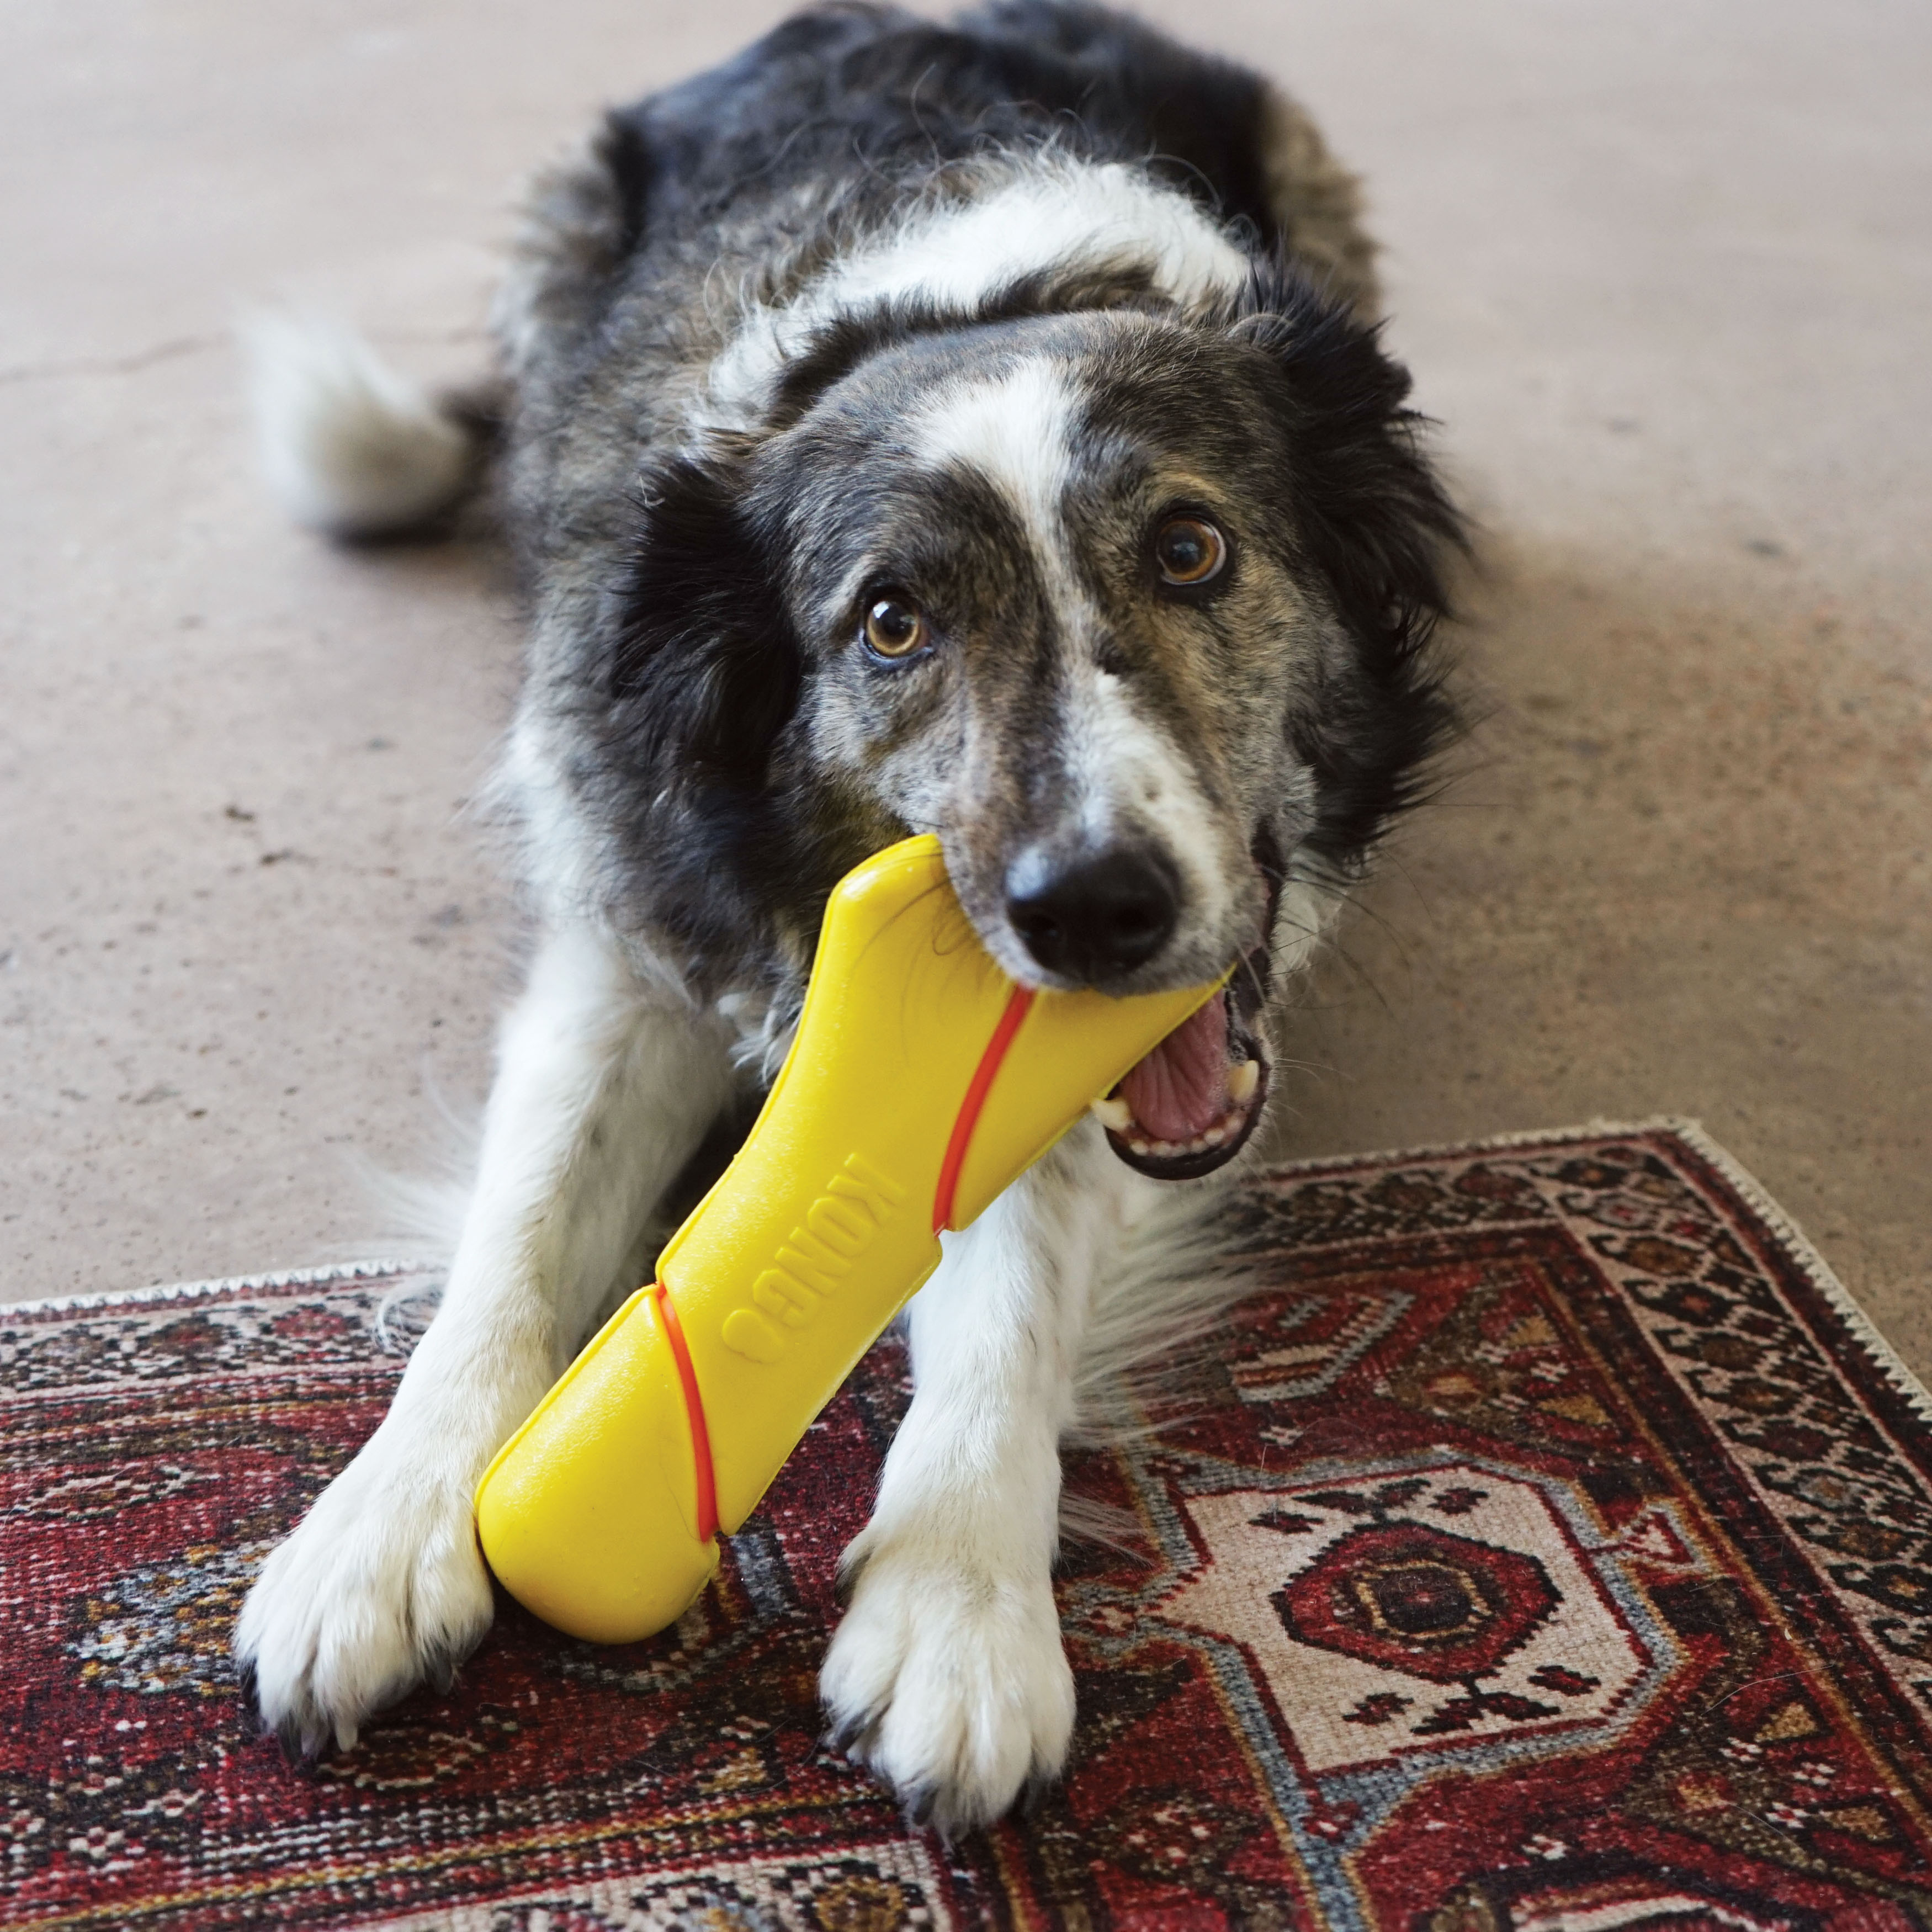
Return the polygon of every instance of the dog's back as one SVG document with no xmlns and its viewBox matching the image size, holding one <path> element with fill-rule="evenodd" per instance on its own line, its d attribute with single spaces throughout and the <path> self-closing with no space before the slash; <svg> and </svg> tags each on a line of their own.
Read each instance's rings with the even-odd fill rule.
<svg viewBox="0 0 1932 1932">
<path fill-rule="evenodd" d="M 796 15 L 730 62 L 613 115 L 610 152 L 632 242 L 695 230 L 707 236 L 746 205 L 775 208 L 871 182 L 876 194 L 894 195 L 907 178 L 992 146 L 1027 146 L 1049 140 L 1086 158 L 1151 163 L 1156 173 L 1202 198 L 1222 220 L 1246 221 L 1265 244 L 1289 247 L 1353 303 L 1367 292 L 1368 248 L 1357 227 L 1352 183 L 1333 164 L 1318 175 L 1310 154 L 1283 152 L 1289 110 L 1282 97 L 1250 70 L 1186 48 L 1130 17 L 1101 8 L 1042 0 L 1001 0 L 940 26 L 892 7 L 837 4 Z M 1303 118 L 1303 140 L 1319 139 Z"/>
<path fill-rule="evenodd" d="M 1334 297 L 1360 310 L 1373 306 L 1372 248 L 1360 225 L 1355 178 L 1330 158 L 1314 124 L 1282 93 L 1245 68 L 1187 49 L 1131 18 L 1096 7 L 1047 0 L 1000 0 L 942 26 L 896 8 L 847 1 L 797 14 L 728 62 L 610 115 L 581 160 L 551 174 L 537 198 L 525 258 L 544 265 L 540 286 L 508 306 L 512 342 L 536 346 L 536 330 L 548 328 L 542 358 L 575 368 L 612 303 L 640 290 L 674 315 L 686 308 L 694 268 L 707 302 L 752 285 L 774 298 L 814 274 L 836 235 L 872 225 L 942 182 L 946 165 L 994 151 L 1054 148 L 1072 158 L 1136 164 L 1201 201 L 1220 220 L 1245 224 L 1266 250 L 1290 251 Z"/>
</svg>

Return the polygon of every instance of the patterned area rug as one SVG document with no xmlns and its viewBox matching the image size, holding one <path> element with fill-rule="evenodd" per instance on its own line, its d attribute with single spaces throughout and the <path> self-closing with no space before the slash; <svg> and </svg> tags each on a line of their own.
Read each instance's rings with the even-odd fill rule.
<svg viewBox="0 0 1932 1932">
<path fill-rule="evenodd" d="M 718 1583 L 672 1634 L 606 1650 L 558 1638 L 509 1607 L 452 1694 L 413 1699 L 345 1758 L 304 1774 L 250 1730 L 226 1655 L 231 1618 L 255 1563 L 376 1424 L 398 1371 L 374 1319 L 397 1272 L 380 1268 L 0 1312 L 5 1416 L 0 1627 L 0 1925 L 194 1932 L 228 1925 L 595 1932 L 616 1928 L 1292 1927 L 1446 1932 L 1932 1928 L 1932 1411 L 1777 1210 L 1693 1130 L 1658 1125 L 1292 1168 L 1258 1180 L 1240 1201 L 1238 1238 L 1270 1286 L 1239 1306 L 1199 1402 L 1130 1450 L 1079 1459 L 1072 1483 L 1138 1522 L 1141 1547 L 1075 1549 L 1060 1586 L 1082 1709 L 1068 1778 L 1028 1816 L 950 1846 L 905 1828 L 878 1789 L 820 1745 L 814 1675 L 834 1612 L 830 1577 L 905 1397 L 897 1354 L 875 1351 L 735 1544 Z"/>
</svg>

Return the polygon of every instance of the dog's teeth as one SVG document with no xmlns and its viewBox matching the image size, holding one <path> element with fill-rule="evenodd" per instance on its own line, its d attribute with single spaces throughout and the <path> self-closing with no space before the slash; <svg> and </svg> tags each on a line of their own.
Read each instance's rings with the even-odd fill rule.
<svg viewBox="0 0 1932 1932">
<path fill-rule="evenodd" d="M 1134 1138 L 1129 1141 L 1130 1150 L 1138 1156 L 1148 1156 L 1155 1150 L 1143 1139 Z"/>
<path fill-rule="evenodd" d="M 1124 1100 L 1114 1095 L 1090 1101 L 1090 1111 L 1104 1126 L 1118 1134 L 1126 1134 L 1134 1124 L 1132 1110 Z"/>
<path fill-rule="evenodd" d="M 1252 1098 L 1259 1082 L 1260 1066 L 1258 1060 L 1251 1059 L 1243 1061 L 1234 1069 L 1229 1081 L 1229 1092 L 1235 1104 L 1244 1104 Z"/>
<path fill-rule="evenodd" d="M 1202 1138 L 1202 1145 L 1216 1148 L 1223 1142 L 1226 1137 L 1226 1130 L 1223 1126 L 1218 1124 L 1208 1130 Z"/>
</svg>

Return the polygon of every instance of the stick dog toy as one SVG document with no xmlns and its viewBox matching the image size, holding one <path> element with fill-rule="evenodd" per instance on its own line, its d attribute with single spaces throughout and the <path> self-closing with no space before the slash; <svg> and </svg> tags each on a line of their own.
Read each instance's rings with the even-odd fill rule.
<svg viewBox="0 0 1932 1932">
<path fill-rule="evenodd" d="M 849 873 L 831 896 L 796 1039 L 748 1139 L 660 1256 L 656 1281 L 632 1295 L 590 1342 L 482 1477 L 475 1504 L 485 1558 L 508 1591 L 537 1616 L 572 1635 L 610 1643 L 637 1640 L 664 1628 L 693 1601 L 718 1566 L 718 1531 L 736 1532 L 856 1362 L 941 1259 L 940 1232 L 964 1228 L 1142 1058 L 1219 990 L 1215 985 L 1120 999 L 1018 986 L 981 947 L 949 885 L 938 842 L 928 836 L 896 844 Z"/>
</svg>

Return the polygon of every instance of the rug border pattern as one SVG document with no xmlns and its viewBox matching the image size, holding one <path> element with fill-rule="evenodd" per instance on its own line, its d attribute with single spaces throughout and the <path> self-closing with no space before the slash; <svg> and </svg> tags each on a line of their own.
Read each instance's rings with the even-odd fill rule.
<svg viewBox="0 0 1932 1932">
<path fill-rule="evenodd" d="M 1266 1175 L 1295 1179 L 1372 1165 L 1444 1160 L 1522 1148 L 1666 1132 L 1678 1137 L 1705 1160 L 1756 1215 L 1868 1356 L 1883 1378 L 1920 1421 L 1932 1426 L 1932 1389 L 1921 1382 L 1798 1226 L 1743 1164 L 1693 1118 L 1664 1114 L 1632 1121 L 1597 1118 L 1573 1126 L 1505 1132 L 1463 1141 L 1370 1150 L 1255 1166 L 1245 1171 L 1250 1180 Z M 159 1284 L 134 1289 L 0 1302 L 0 1318 L 142 1304 L 359 1280 L 380 1280 L 435 1271 L 446 1264 L 434 1257 L 370 1257 L 263 1273 Z"/>
</svg>

